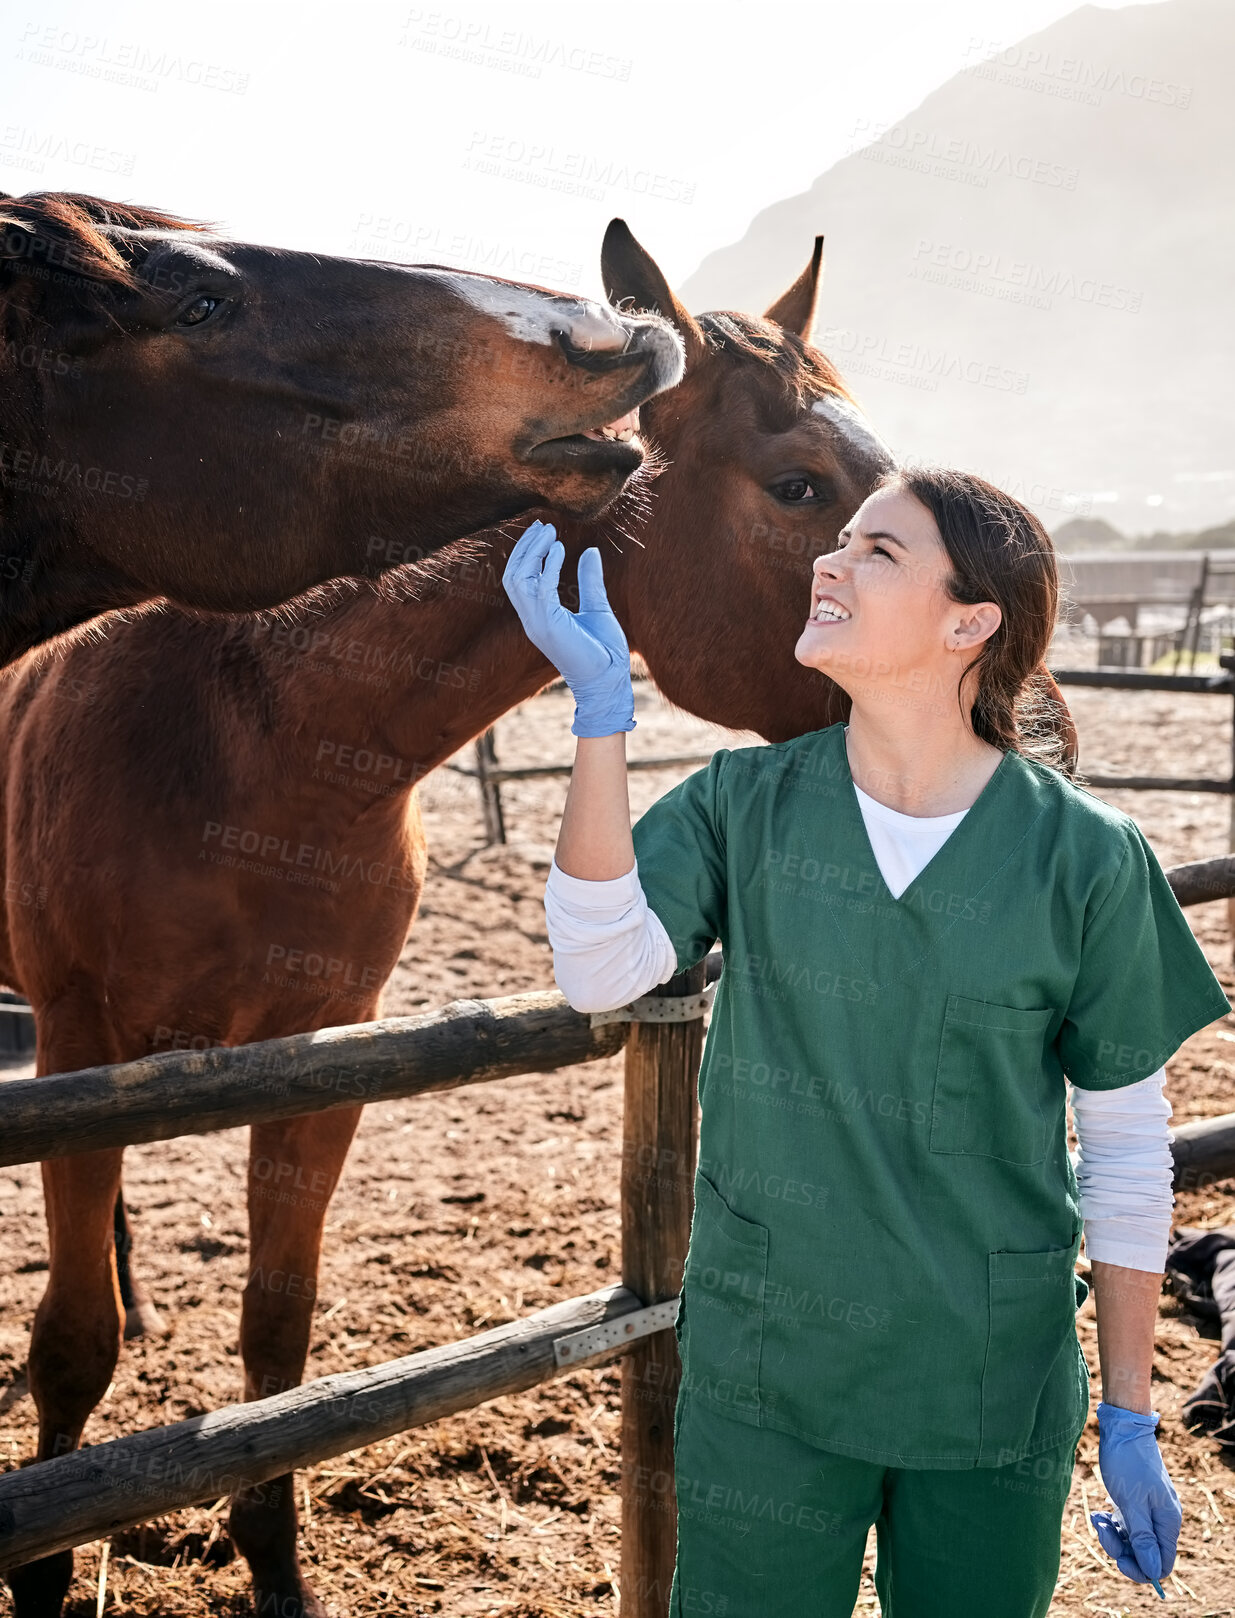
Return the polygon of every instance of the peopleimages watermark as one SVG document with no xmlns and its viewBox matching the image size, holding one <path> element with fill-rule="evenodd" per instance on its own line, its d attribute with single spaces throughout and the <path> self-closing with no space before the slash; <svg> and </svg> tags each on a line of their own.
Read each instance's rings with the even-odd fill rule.
<svg viewBox="0 0 1235 1618">
<path fill-rule="evenodd" d="M 1051 268 L 993 250 L 920 237 L 914 246 L 908 277 L 1031 307 L 1051 310 L 1055 298 L 1068 299 L 1094 307 L 1134 314 L 1141 312 L 1143 293 L 1115 282 L 1069 268 Z"/>
<path fill-rule="evenodd" d="M 8 366 L 59 377 L 80 376 L 84 368 L 81 357 L 70 354 L 62 350 L 54 350 L 39 342 L 29 341 L 20 344 L 11 338 L 2 345 Z"/>
<path fill-rule="evenodd" d="M 784 850 L 766 846 L 758 875 L 752 885 L 752 891 L 760 889 L 866 912 L 880 905 L 880 913 L 894 913 L 882 900 L 888 891 L 875 864 L 843 865 L 800 850 Z M 895 902 L 898 913 L 925 912 L 954 921 L 973 921 L 986 926 L 992 917 L 992 903 L 963 892 L 929 888 L 915 879 Z M 817 973 L 812 977 L 811 968 L 793 963 L 773 971 L 768 958 L 752 956 L 760 977 L 773 984 L 788 983 L 794 988 L 811 985 L 816 993 L 828 993 L 838 998 L 874 1001 L 878 986 L 863 979 Z"/>
<path fill-rule="evenodd" d="M 546 66 L 615 82 L 628 82 L 633 60 L 547 35 L 536 35 L 519 28 L 503 27 L 441 11 L 414 7 L 409 9 L 398 44 L 420 51 L 529 78 L 540 78 Z"/>
<path fill-rule="evenodd" d="M 387 973 L 374 965 L 347 959 L 326 953 L 278 943 L 268 945 L 265 963 L 268 973 L 272 970 L 290 980 L 307 979 L 338 992 L 347 989 L 355 991 L 375 991 L 381 988 Z"/>
<path fill-rule="evenodd" d="M 741 1098 L 762 1092 L 774 1096 L 796 1096 L 811 1102 L 818 1101 L 836 1109 L 830 1115 L 834 1121 L 848 1121 L 863 1113 L 899 1122 L 925 1124 L 929 1122 L 929 1109 L 926 1100 L 910 1098 L 892 1091 L 881 1091 L 795 1068 L 776 1066 L 763 1061 L 721 1052 L 713 1063 L 723 1094 Z M 818 1110 L 802 1106 L 794 1110 L 812 1111 L 821 1116 Z"/>
<path fill-rule="evenodd" d="M 1010 44 L 974 35 L 966 49 L 965 56 L 982 58 L 963 69 L 972 76 L 1098 107 L 1106 94 L 1122 95 L 1132 99 L 1183 110 L 1190 105 L 1193 87 L 1123 67 L 1096 63 L 1082 56 L 1066 55 L 1024 42 Z"/>
<path fill-rule="evenodd" d="M 89 169 L 105 174 L 132 175 L 137 154 L 118 151 L 87 140 L 70 137 L 58 132 L 35 129 L 17 122 L 0 127 L 0 157 L 7 166 L 35 174 L 43 174 L 49 161 Z"/>
<path fill-rule="evenodd" d="M 947 134 L 906 123 L 877 123 L 861 117 L 856 123 L 847 155 L 984 189 L 992 178 L 1014 179 L 1069 191 L 1075 190 L 1079 171 L 1070 165 L 993 143 L 986 144 L 971 135 Z"/>
<path fill-rule="evenodd" d="M 264 616 L 255 626 L 254 634 L 274 664 L 301 672 L 327 674 L 389 691 L 396 682 L 409 686 L 416 681 L 474 694 L 479 689 L 485 671 L 479 665 L 455 663 L 411 650 L 387 637 L 368 639 L 332 628 L 280 623 Z M 413 785 L 425 772 L 425 767 L 370 750 L 350 748 L 322 739 L 314 765 L 322 767 L 329 763 L 351 768 L 373 767 L 379 776 L 399 765 L 390 778 L 395 785 Z M 320 774 L 315 766 L 314 778 L 343 782 L 345 777 Z"/>
<path fill-rule="evenodd" d="M 419 894 L 419 888 L 403 865 L 369 860 L 345 850 L 339 851 L 293 840 L 283 835 L 214 821 L 206 821 L 202 836 L 203 847 L 197 858 L 263 875 L 294 878 L 338 892 L 341 878 L 379 887 L 392 887 L 411 894 Z M 247 861 L 235 856 L 250 856 Z"/>
<path fill-rule="evenodd" d="M 0 440 L 0 483 L 9 488 L 55 498 L 65 492 L 101 494 L 141 503 L 149 490 L 149 479 L 115 470 L 82 463 L 63 455 L 57 456 Z"/>
<path fill-rule="evenodd" d="M 1029 386 L 1029 373 L 1001 363 L 922 342 L 839 326 L 822 327 L 817 336 L 818 346 L 830 355 L 842 355 L 845 373 L 868 376 L 924 391 L 937 392 L 941 382 L 957 382 L 1024 396 Z"/>
<path fill-rule="evenodd" d="M 232 94 L 246 93 L 250 76 L 214 62 L 153 49 L 138 41 L 113 39 L 104 34 L 27 21 L 19 36 L 17 60 L 147 92 L 155 92 L 168 80 Z"/>
<path fill-rule="evenodd" d="M 1025 504 L 1041 509 L 1058 511 L 1068 516 L 1088 516 L 1093 514 L 1094 502 L 1092 495 L 1065 489 L 1038 479 L 1027 480 L 1013 471 L 1002 475 L 995 475 L 989 480 L 999 489 Z"/>
<path fill-rule="evenodd" d="M 696 182 L 645 166 L 628 164 L 627 160 L 553 145 L 519 135 L 474 130 L 465 150 L 463 168 L 494 177 L 603 202 L 612 190 L 661 201 L 689 204 L 695 200 Z"/>
<path fill-rule="evenodd" d="M 441 227 L 369 212 L 359 213 L 349 250 L 360 253 L 377 251 L 385 255 L 393 247 L 405 250 L 409 264 L 420 265 L 427 261 L 483 271 L 491 275 L 564 289 L 576 286 L 583 280 L 584 266 L 580 261 L 570 261 L 517 244 L 503 242 L 464 231 L 443 231 Z"/>
</svg>

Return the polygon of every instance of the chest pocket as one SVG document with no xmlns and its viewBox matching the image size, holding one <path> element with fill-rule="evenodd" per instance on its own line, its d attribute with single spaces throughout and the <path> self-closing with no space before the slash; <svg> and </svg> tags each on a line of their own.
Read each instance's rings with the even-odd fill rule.
<svg viewBox="0 0 1235 1618">
<path fill-rule="evenodd" d="M 1043 1107 L 1043 1049 L 1046 1032 L 1054 1014 L 1052 1008 L 1013 1008 L 956 995 L 948 995 L 935 1080 L 929 1147 L 933 1152 L 985 1156 L 1016 1164 L 1034 1164 L 1043 1160 L 1047 1147 L 1047 1122 Z"/>
</svg>

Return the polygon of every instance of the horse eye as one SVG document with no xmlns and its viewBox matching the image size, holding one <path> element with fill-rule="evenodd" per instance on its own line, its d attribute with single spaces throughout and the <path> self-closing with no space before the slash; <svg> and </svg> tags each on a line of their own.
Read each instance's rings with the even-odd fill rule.
<svg viewBox="0 0 1235 1618">
<path fill-rule="evenodd" d="M 195 326 L 209 318 L 224 300 L 220 298 L 202 295 L 183 311 L 176 321 L 177 326 Z"/>
<path fill-rule="evenodd" d="M 810 481 L 803 477 L 795 477 L 773 486 L 773 491 L 778 498 L 787 503 L 800 503 L 817 500 L 818 496 Z"/>
</svg>

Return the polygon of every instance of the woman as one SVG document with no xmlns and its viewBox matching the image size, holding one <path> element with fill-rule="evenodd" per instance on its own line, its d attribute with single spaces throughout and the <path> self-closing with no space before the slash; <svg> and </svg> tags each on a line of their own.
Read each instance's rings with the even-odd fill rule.
<svg viewBox="0 0 1235 1618">
<path fill-rule="evenodd" d="M 582 1011 L 620 1005 L 701 959 L 719 937 L 725 957 L 699 1078 L 700 1156 L 678 1334 L 684 1372 L 674 1421 L 678 1540 L 671 1613 L 723 1611 L 727 1618 L 849 1617 L 855 1603 L 868 1525 L 877 1524 L 877 1587 L 885 1616 L 1023 1618 L 1046 1613 L 1058 1573 L 1062 1514 L 1089 1395 L 1074 1313 L 1089 1290 L 1073 1271 L 1083 1226 L 1094 1279 L 1103 1393 L 1098 1409 L 1101 1478 L 1117 1510 L 1094 1515 L 1102 1545 L 1133 1582 L 1158 1581 L 1173 1565 L 1181 1508 L 1156 1446 L 1150 1396 L 1153 1332 L 1173 1199 L 1163 1064 L 1187 1037 L 1230 1009 L 1137 824 L 1064 778 L 1056 714 L 1034 694 L 1058 610 L 1056 562 L 1048 534 L 1023 506 L 975 476 L 924 468 L 890 473 L 842 532 L 840 549 L 818 558 L 796 659 L 834 679 L 853 698 L 849 720 L 779 745 L 723 750 L 630 826 L 623 734 L 634 726 L 627 644 L 605 598 L 598 551 L 583 553 L 577 616 L 556 598 L 564 550 L 545 524 L 526 530 L 504 579 L 530 637 L 559 667 L 576 698 L 576 759 L 545 899 L 558 983 Z M 1077 1183 L 1066 1148 L 1067 1095 L 1073 1096 L 1080 1142 Z"/>
</svg>

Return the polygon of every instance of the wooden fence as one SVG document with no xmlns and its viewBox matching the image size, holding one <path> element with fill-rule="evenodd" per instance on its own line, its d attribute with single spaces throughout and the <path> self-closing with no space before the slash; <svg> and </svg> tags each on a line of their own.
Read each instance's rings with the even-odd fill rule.
<svg viewBox="0 0 1235 1618">
<path fill-rule="evenodd" d="M 673 1414 L 681 1367 L 673 1332 L 691 1219 L 696 1151 L 695 1103 L 709 968 L 704 963 L 618 1013 L 581 1014 L 556 991 L 454 1003 L 439 1011 L 230 1048 L 160 1053 L 138 1061 L 0 1084 L 0 1162 L 7 1165 L 423 1093 L 600 1059 L 626 1049 L 621 1170 L 622 1281 L 480 1334 L 372 1368 L 322 1378 L 281 1394 L 127 1436 L 0 1475 L 0 1569 L 108 1535 L 167 1511 L 205 1502 L 489 1400 L 621 1356 L 621 1586 L 627 1618 L 659 1618 L 668 1608 L 677 1523 L 663 1490 L 650 1496 L 645 1479 L 673 1477 Z"/>
<path fill-rule="evenodd" d="M 720 952 L 618 1013 L 579 1014 L 555 991 L 452 1003 L 443 1010 L 236 1047 L 160 1053 L 137 1061 L 0 1084 L 0 1166 L 441 1090 L 605 1058 L 626 1049 L 621 1174 L 622 1281 L 478 1335 L 375 1367 L 321 1378 L 284 1393 L 138 1433 L 0 1475 L 0 1569 L 81 1544 L 171 1510 L 209 1501 L 489 1400 L 621 1356 L 621 1590 L 625 1618 L 657 1618 L 668 1608 L 677 1519 L 664 1490 L 650 1498 L 640 1480 L 673 1477 L 673 1414 L 681 1370 L 673 1335 L 691 1219 L 696 1152 L 696 1083 L 710 983 L 721 974 Z M 1176 1187 L 1194 1188 L 1235 1173 L 1235 1114 L 1179 1127 L 1174 1145 Z M 1166 874 L 1182 905 L 1235 893 L 1235 857 L 1176 867 Z"/>
</svg>

